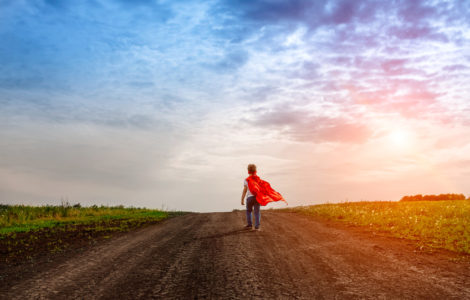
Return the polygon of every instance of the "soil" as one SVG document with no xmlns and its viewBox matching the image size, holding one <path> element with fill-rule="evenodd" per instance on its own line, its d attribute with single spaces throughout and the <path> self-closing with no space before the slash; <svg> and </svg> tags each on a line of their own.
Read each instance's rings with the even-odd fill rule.
<svg viewBox="0 0 470 300">
<path fill-rule="evenodd" d="M 48 227 L 33 231 L 11 233 L 0 237 L 0 275 L 5 266 L 12 267 L 19 265 L 23 265 L 25 261 L 33 262 L 45 259 L 50 260 L 52 256 L 61 256 L 61 252 L 68 249 L 77 250 L 95 244 L 100 240 L 108 238 L 114 235 L 129 231 L 136 228 L 140 228 L 151 224 L 155 224 L 160 221 L 142 218 L 143 219 L 118 219 L 95 222 L 91 222 L 87 224 L 67 224 L 62 226 Z"/>
<path fill-rule="evenodd" d="M 237 299 L 242 298 L 263 299 L 470 299 L 470 261 L 468 257 L 444 251 L 421 251 L 413 242 L 381 236 L 360 229 L 292 213 L 269 211 L 262 211 L 261 231 L 244 229 L 244 210 L 224 213 L 187 214 L 101 241 L 81 251 L 68 251 L 50 261 L 21 267 L 18 276 L 3 276 L 0 298 L 9 299 L 117 299 Z"/>
</svg>

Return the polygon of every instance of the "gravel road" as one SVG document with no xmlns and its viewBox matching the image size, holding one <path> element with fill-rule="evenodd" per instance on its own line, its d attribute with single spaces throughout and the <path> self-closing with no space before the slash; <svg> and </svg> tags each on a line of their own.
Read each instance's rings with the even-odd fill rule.
<svg viewBox="0 0 470 300">
<path fill-rule="evenodd" d="M 414 246 L 404 241 L 376 236 L 343 226 L 337 226 L 297 214 L 269 211 L 262 211 L 262 231 L 244 230 L 244 211 L 222 213 L 189 214 L 167 220 L 162 223 L 143 228 L 101 243 L 82 253 L 75 254 L 63 263 L 46 268 L 32 277 L 24 279 L 2 293 L 2 298 L 9 299 L 166 299 L 435 299 L 470 299 L 470 263 L 466 260 L 456 260 L 444 253 L 424 253 L 417 251 Z"/>
</svg>

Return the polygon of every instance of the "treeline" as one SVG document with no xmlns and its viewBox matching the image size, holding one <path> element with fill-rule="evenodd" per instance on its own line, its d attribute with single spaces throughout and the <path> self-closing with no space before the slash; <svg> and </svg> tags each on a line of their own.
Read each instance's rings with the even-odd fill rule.
<svg viewBox="0 0 470 300">
<path fill-rule="evenodd" d="M 461 194 L 449 194 L 429 195 L 425 195 L 417 194 L 419 195 L 410 196 L 406 196 L 402 197 L 400 201 L 435 201 L 454 200 L 466 200 L 466 199 L 465 195 Z"/>
</svg>

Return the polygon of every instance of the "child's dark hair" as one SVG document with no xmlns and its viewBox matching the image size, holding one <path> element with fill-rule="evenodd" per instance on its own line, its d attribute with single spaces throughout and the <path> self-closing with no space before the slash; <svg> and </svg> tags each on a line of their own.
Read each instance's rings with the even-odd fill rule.
<svg viewBox="0 0 470 300">
<path fill-rule="evenodd" d="M 256 165 L 254 164 L 249 164 L 247 168 L 248 169 L 248 173 L 251 174 L 256 173 L 257 171 Z"/>
</svg>

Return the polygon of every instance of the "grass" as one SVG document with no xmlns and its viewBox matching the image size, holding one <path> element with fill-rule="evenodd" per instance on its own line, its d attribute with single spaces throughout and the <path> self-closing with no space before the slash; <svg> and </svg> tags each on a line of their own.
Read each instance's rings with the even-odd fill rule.
<svg viewBox="0 0 470 300">
<path fill-rule="evenodd" d="M 141 208 L 117 206 L 113 207 L 103 206 L 82 207 L 78 205 L 72 206 L 64 202 L 61 206 L 43 206 L 39 207 L 19 205 L 0 205 L 0 263 L 12 264 L 30 261 L 48 254 L 55 254 L 66 249 L 78 249 L 95 244 L 98 240 L 107 239 L 117 234 L 158 222 L 169 217 L 180 215 L 185 212 L 170 212 Z"/>
<path fill-rule="evenodd" d="M 441 248 L 461 253 L 470 254 L 470 200 L 454 200 L 452 201 L 427 201 L 405 202 L 358 202 L 335 204 L 327 204 L 290 208 L 285 210 L 324 218 L 357 226 L 365 227 L 375 231 L 385 233 L 394 237 L 403 238 L 416 241 L 420 245 L 435 248 Z"/>
<path fill-rule="evenodd" d="M 169 217 L 170 213 L 164 211 L 141 208 L 125 208 L 122 206 L 111 207 L 105 206 L 82 207 L 78 205 L 72 206 L 66 204 L 59 206 L 42 206 L 38 207 L 19 205 L 0 205 L 0 236 L 6 234 L 13 232 L 21 232 L 71 224 L 86 224 L 100 222 L 108 220 L 127 219 L 125 220 L 134 219 L 156 221 Z"/>
</svg>

